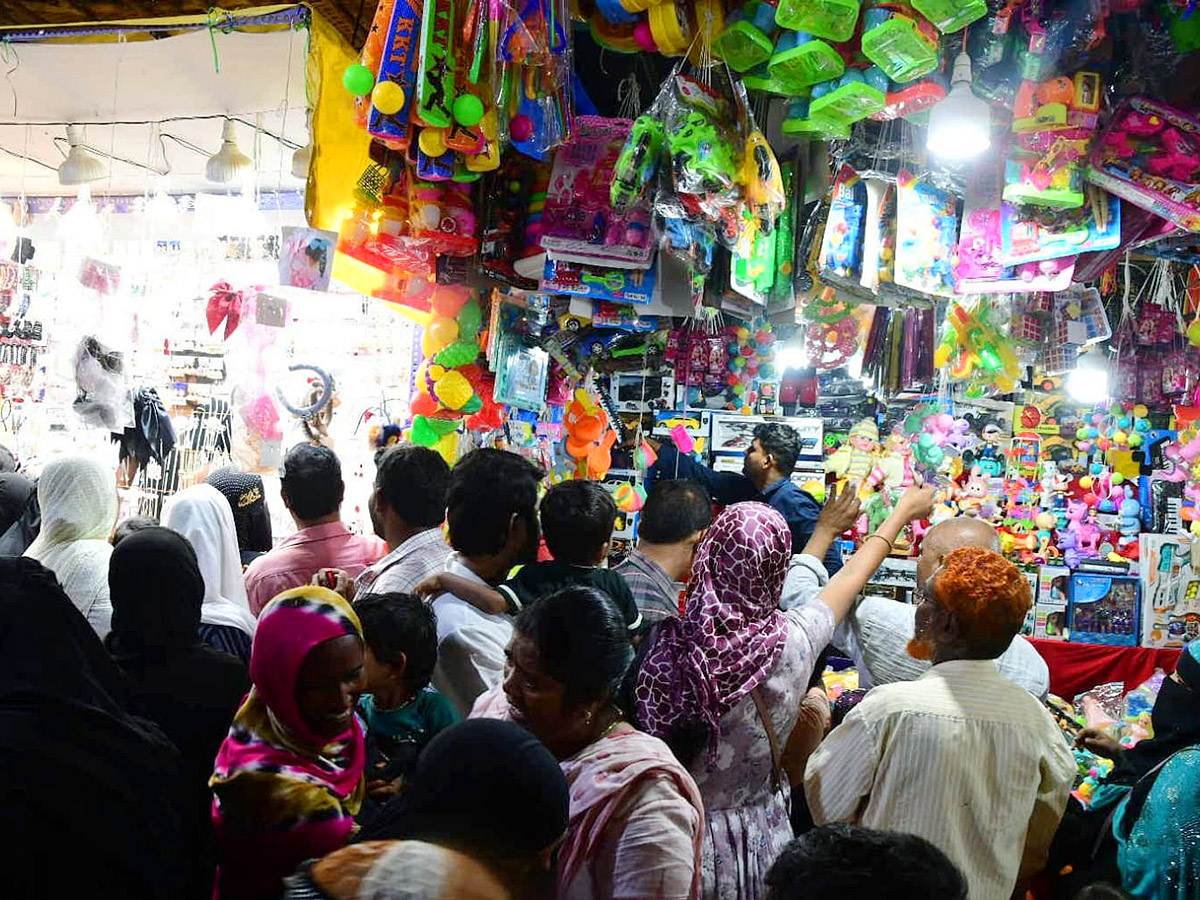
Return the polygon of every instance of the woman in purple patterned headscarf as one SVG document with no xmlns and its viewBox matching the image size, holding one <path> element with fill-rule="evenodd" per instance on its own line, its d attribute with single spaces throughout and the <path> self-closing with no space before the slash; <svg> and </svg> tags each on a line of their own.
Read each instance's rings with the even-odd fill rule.
<svg viewBox="0 0 1200 900">
<path fill-rule="evenodd" d="M 705 813 L 701 876 L 704 900 L 758 900 L 765 895 L 765 874 L 793 835 L 789 819 L 790 787 L 781 763 L 782 750 L 796 725 L 816 659 L 832 637 L 834 629 L 909 519 L 928 512 L 932 491 L 912 489 L 876 533 L 884 540 L 868 541 L 824 587 L 815 602 L 781 612 L 778 607 L 792 548 L 791 532 L 781 514 L 763 503 L 737 503 L 720 512 L 698 547 L 682 618 L 664 620 L 646 653 L 636 680 L 636 709 L 639 726 L 667 742 L 690 770 L 703 798 Z M 837 515 L 823 516 L 819 523 L 835 537 Z"/>
<path fill-rule="evenodd" d="M 715 734 L 721 718 L 765 679 L 783 651 L 787 633 L 787 620 L 777 606 L 791 553 L 791 536 L 786 522 L 780 513 L 763 503 L 743 503 L 728 507 L 717 517 L 697 549 L 682 619 L 668 619 L 645 657 L 639 674 L 637 694 L 639 719 L 645 731 L 666 738 L 675 725 L 696 721 Z"/>
</svg>

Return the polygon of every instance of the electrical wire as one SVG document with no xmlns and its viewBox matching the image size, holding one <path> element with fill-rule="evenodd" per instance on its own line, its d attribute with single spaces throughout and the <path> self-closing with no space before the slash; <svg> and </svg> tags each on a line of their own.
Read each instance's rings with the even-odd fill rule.
<svg viewBox="0 0 1200 900">
<path fill-rule="evenodd" d="M 257 127 L 254 123 L 242 117 L 223 114 L 198 114 L 173 116 L 150 120 L 116 120 L 104 121 L 100 120 L 50 121 L 32 120 L 16 122 L 0 122 L 0 128 L 8 126 L 26 126 L 47 127 L 54 126 L 65 127 L 69 125 L 122 126 L 160 125 L 172 122 L 221 120 L 232 121 L 253 129 Z M 304 146 L 266 129 L 259 129 L 266 135 L 289 149 L 296 150 Z M 253 116 L 262 113 L 279 113 L 279 108 L 255 112 Z"/>
</svg>

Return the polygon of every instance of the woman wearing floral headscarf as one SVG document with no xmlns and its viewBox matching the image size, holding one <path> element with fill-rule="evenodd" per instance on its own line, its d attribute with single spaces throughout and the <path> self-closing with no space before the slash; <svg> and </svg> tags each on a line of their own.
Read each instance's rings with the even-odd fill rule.
<svg viewBox="0 0 1200 900">
<path fill-rule="evenodd" d="M 284 878 L 306 859 L 323 856 L 343 845 L 354 830 L 354 818 L 362 804 L 366 741 L 353 709 L 363 685 L 363 644 L 359 619 L 345 600 L 325 588 L 304 587 L 281 593 L 267 605 L 259 619 L 251 659 L 252 688 L 218 754 L 211 784 L 214 792 L 213 819 L 220 847 L 217 896 L 222 900 L 247 900 L 281 896 Z"/>
<path fill-rule="evenodd" d="M 788 525 L 780 514 L 763 503 L 739 503 L 722 510 L 698 546 L 682 618 L 665 620 L 643 660 L 636 683 L 637 716 L 642 729 L 667 741 L 690 769 L 703 799 L 706 820 L 702 848 L 702 893 L 705 898 L 753 900 L 764 896 L 766 872 L 792 836 L 789 814 L 789 785 L 780 763 L 781 750 L 795 726 L 815 662 L 859 591 L 885 557 L 903 525 L 930 512 L 932 488 L 912 488 L 901 497 L 893 512 L 850 561 L 822 589 L 820 602 L 782 612 L 777 608 L 793 545 Z"/>
</svg>

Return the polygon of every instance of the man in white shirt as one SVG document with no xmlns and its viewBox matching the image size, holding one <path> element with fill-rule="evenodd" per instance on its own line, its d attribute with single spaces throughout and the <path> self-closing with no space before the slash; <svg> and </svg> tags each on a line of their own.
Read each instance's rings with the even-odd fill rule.
<svg viewBox="0 0 1200 900">
<path fill-rule="evenodd" d="M 376 457 L 376 474 L 369 509 L 375 533 L 387 542 L 389 552 L 378 562 L 364 570 L 355 581 L 353 597 L 369 593 L 412 593 L 416 585 L 431 575 L 442 572 L 451 551 L 442 533 L 450 471 L 444 459 L 436 451 L 416 445 L 409 444 L 386 448 Z"/>
<path fill-rule="evenodd" d="M 464 456 L 451 471 L 446 500 L 450 544 L 455 551 L 445 562 L 445 571 L 494 587 L 506 578 L 513 566 L 535 560 L 539 534 L 536 509 L 538 485 L 544 474 L 540 468 L 524 458 L 500 449 L 480 448 Z M 438 661 L 432 677 L 433 685 L 466 717 L 478 696 L 503 681 L 506 649 L 512 636 L 511 616 L 486 613 L 453 594 L 443 593 L 431 604 L 437 619 Z"/>
<path fill-rule="evenodd" d="M 878 597 L 864 597 L 835 633 L 832 643 L 851 655 L 858 667 L 860 688 L 918 679 L 929 669 L 929 662 L 913 659 L 905 650 L 914 633 L 916 606 Z M 963 516 L 945 521 L 929 529 L 922 542 L 917 568 L 917 585 L 924 585 L 941 557 L 959 547 L 977 547 L 999 551 L 999 537 L 991 525 L 977 518 Z M 1002 675 L 1042 700 L 1049 692 L 1049 674 L 1047 665 L 1031 643 L 1017 635 L 995 663 Z M 783 608 L 810 602 L 829 579 L 818 555 L 809 552 L 794 557 L 786 579 L 781 604 Z M 821 534 L 814 530 L 814 541 Z"/>
<path fill-rule="evenodd" d="M 804 789 L 815 823 L 844 822 L 871 828 L 917 834 L 937 846 L 965 873 L 970 886 L 970 900 L 1008 900 L 1019 882 L 1041 870 L 1077 771 L 1073 756 L 1051 716 L 1039 701 L 1000 674 L 993 661 L 1019 631 L 1031 600 L 1027 583 L 1017 568 L 992 551 L 967 546 L 945 555 L 924 584 L 909 653 L 934 664 L 920 679 L 879 686 L 871 691 L 809 759 Z"/>
</svg>

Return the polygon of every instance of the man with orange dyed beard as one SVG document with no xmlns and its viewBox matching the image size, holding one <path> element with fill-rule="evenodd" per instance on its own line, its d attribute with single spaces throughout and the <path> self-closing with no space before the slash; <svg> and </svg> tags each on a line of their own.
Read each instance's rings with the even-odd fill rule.
<svg viewBox="0 0 1200 900">
<path fill-rule="evenodd" d="M 917 578 L 922 590 L 909 652 L 933 664 L 919 679 L 882 685 L 872 690 L 810 758 L 805 777 L 805 793 L 816 824 L 838 822 L 920 835 L 942 850 L 968 878 L 971 900 L 1008 900 L 1019 883 L 1042 869 L 1077 769 L 1071 751 L 1047 710 L 1029 693 L 1001 675 L 994 662 L 1019 631 L 1031 601 L 1029 586 L 1019 570 L 996 552 L 978 547 L 961 547 L 938 557 L 930 554 Z"/>
</svg>

